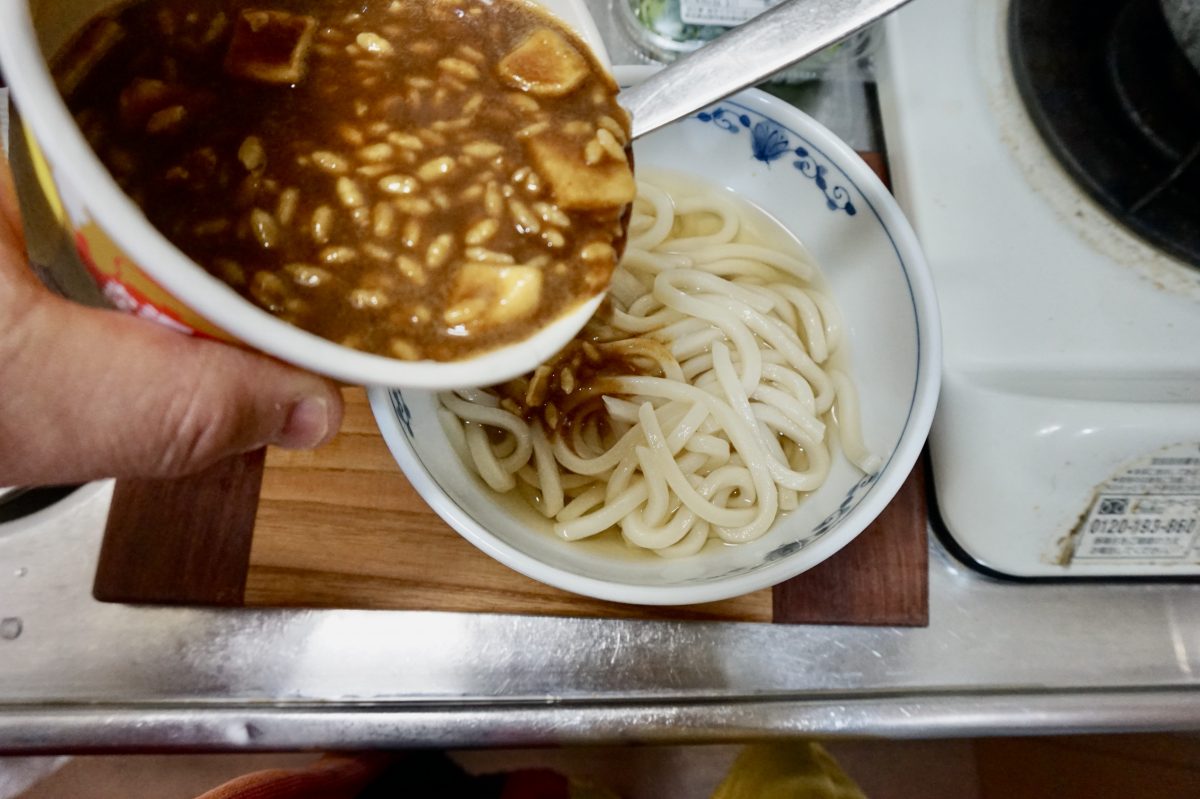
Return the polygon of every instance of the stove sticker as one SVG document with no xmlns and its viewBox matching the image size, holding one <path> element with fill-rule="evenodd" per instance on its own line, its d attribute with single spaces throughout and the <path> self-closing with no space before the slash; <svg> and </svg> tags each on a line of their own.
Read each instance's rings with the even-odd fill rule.
<svg viewBox="0 0 1200 799">
<path fill-rule="evenodd" d="M 1076 542 L 1071 562 L 1081 564 L 1100 561 L 1136 561 L 1158 564 L 1191 564 L 1200 561 L 1197 533 L 1200 529 L 1200 443 L 1173 445 L 1136 461 L 1100 486 L 1090 507 L 1076 533 Z"/>
</svg>

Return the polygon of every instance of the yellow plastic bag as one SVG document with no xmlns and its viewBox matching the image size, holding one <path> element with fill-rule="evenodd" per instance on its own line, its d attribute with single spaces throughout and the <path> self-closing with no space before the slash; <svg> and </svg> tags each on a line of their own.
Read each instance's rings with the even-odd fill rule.
<svg viewBox="0 0 1200 799">
<path fill-rule="evenodd" d="M 711 799 L 866 799 L 865 795 L 842 771 L 830 755 L 818 744 L 806 741 L 748 745 L 738 757 L 729 773 L 716 790 Z"/>
</svg>

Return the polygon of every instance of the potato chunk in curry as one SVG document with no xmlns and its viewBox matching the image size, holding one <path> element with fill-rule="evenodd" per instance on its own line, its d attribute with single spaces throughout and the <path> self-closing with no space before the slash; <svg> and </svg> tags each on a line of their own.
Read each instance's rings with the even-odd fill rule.
<svg viewBox="0 0 1200 799">
<path fill-rule="evenodd" d="M 538 172 L 548 184 L 558 206 L 566 210 L 595 211 L 621 207 L 633 201 L 636 193 L 636 184 L 628 160 L 610 158 L 592 165 L 586 164 L 584 147 L 569 140 L 550 136 L 538 136 L 530 139 L 527 145 L 530 158 Z"/>
<path fill-rule="evenodd" d="M 540 269 L 528 266 L 498 265 L 479 263 L 465 265 L 460 268 L 450 300 L 450 310 L 455 315 L 468 315 L 471 320 L 486 321 L 495 324 L 510 322 L 526 317 L 535 311 L 541 299 L 543 274 Z M 446 321 L 454 321 L 454 315 Z"/>
<path fill-rule="evenodd" d="M 499 62 L 498 70 L 503 80 L 510 85 L 538 96 L 556 97 L 566 95 L 578 88 L 586 80 L 590 73 L 589 65 L 582 55 L 561 35 L 545 27 L 540 27 L 534 31 L 508 55 Z"/>
</svg>

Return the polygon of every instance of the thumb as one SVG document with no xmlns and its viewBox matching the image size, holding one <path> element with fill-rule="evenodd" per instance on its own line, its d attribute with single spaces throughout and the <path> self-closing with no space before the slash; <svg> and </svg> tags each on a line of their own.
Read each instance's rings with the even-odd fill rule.
<svg viewBox="0 0 1200 799">
<path fill-rule="evenodd" d="M 269 444 L 292 448 L 314 448 L 334 436 L 341 422 L 342 397 L 330 382 L 256 354 L 211 341 L 192 338 L 124 314 L 82 307 L 39 291 L 9 321 L 9 327 L 0 336 L 0 484 L 36 484 L 78 482 L 106 476 L 173 477 L 200 470 L 222 458 Z"/>
</svg>

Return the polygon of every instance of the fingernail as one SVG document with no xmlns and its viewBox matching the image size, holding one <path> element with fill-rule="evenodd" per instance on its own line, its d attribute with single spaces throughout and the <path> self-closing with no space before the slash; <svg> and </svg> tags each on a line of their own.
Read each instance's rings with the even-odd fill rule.
<svg viewBox="0 0 1200 799">
<path fill-rule="evenodd" d="M 323 441 L 329 432 L 330 422 L 329 406 L 326 400 L 320 397 L 306 397 L 292 407 L 283 428 L 272 443 L 287 449 L 307 449 L 315 447 Z"/>
</svg>

